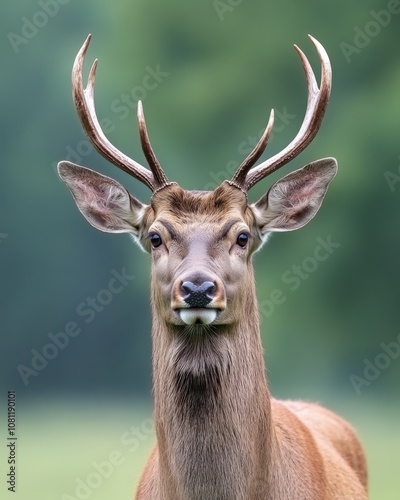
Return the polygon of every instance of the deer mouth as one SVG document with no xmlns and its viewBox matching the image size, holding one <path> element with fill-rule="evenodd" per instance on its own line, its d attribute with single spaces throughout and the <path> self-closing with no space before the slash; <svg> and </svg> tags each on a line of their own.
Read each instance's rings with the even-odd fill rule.
<svg viewBox="0 0 400 500">
<path fill-rule="evenodd" d="M 199 308 L 191 307 L 189 308 L 185 308 L 177 309 L 176 311 L 180 318 L 185 324 L 190 325 L 200 324 L 201 325 L 208 325 L 214 322 L 219 314 L 220 310 L 215 308 Z"/>
</svg>

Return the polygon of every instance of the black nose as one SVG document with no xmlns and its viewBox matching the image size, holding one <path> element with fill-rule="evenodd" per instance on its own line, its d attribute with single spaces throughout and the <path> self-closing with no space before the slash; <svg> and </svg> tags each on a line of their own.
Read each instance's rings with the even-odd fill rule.
<svg viewBox="0 0 400 500">
<path fill-rule="evenodd" d="M 189 281 L 182 282 L 181 288 L 183 292 L 183 300 L 191 307 L 195 307 L 200 308 L 204 307 L 211 302 L 214 297 L 214 293 L 216 288 L 214 283 L 210 281 L 206 281 L 202 283 L 198 286 L 193 283 Z"/>
</svg>

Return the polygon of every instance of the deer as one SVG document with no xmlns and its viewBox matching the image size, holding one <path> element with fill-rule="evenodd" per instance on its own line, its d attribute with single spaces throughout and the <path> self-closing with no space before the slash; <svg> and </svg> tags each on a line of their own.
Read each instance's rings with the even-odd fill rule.
<svg viewBox="0 0 400 500">
<path fill-rule="evenodd" d="M 231 179 L 224 181 L 212 191 L 186 190 L 168 179 L 155 154 L 149 139 L 142 103 L 138 101 L 137 114 L 141 146 L 149 168 L 143 166 L 114 147 L 104 135 L 95 110 L 94 93 L 97 58 L 92 65 L 85 88 L 82 74 L 85 55 L 91 38 L 90 34 L 76 56 L 72 72 L 73 100 L 83 128 L 95 149 L 114 165 L 147 186 L 153 192 L 148 204 L 141 202 L 112 178 L 67 161 L 58 163 L 59 175 L 69 189 L 79 210 L 92 226 L 107 233 L 128 233 L 143 250 L 151 254 L 151 287 L 153 391 L 156 442 L 137 487 L 135 500 L 367 500 L 367 468 L 365 454 L 355 431 L 347 421 L 316 403 L 276 400 L 270 392 L 266 375 L 252 258 L 274 232 L 293 231 L 306 225 L 318 212 L 331 181 L 337 173 L 337 161 L 330 157 L 314 161 L 280 178 L 257 202 L 249 203 L 248 191 L 257 183 L 299 155 L 315 137 L 321 125 L 331 91 L 332 73 L 329 58 L 323 46 L 309 34 L 322 66 L 319 86 L 308 59 L 299 47 L 295 45 L 305 73 L 308 95 L 304 119 L 297 135 L 283 150 L 255 166 L 267 146 L 273 128 L 274 114 L 272 109 L 266 128 L 255 147 L 239 166 Z"/>
</svg>

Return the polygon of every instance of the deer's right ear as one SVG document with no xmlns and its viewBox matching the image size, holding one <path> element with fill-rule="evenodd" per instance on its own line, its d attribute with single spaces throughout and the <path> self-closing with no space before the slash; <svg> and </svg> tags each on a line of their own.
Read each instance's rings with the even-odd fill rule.
<svg viewBox="0 0 400 500">
<path fill-rule="evenodd" d="M 70 190 L 78 208 L 91 225 L 102 231 L 113 233 L 131 233 L 137 242 L 140 237 L 144 216 L 147 206 L 129 194 L 127 190 L 115 180 L 84 167 L 65 161 L 58 163 L 58 173 Z"/>
</svg>

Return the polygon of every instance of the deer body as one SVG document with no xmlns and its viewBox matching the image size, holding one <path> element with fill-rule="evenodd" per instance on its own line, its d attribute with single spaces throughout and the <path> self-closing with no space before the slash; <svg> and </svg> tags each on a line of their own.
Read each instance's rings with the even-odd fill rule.
<svg viewBox="0 0 400 500">
<path fill-rule="evenodd" d="M 76 58 L 73 73 L 75 103 L 83 124 L 96 148 L 106 157 L 150 187 L 153 192 L 150 204 L 145 206 L 117 182 L 93 171 L 67 162 L 59 163 L 59 173 L 69 187 L 80 210 L 93 226 L 107 232 L 128 232 L 152 257 L 151 296 L 152 309 L 153 373 L 157 444 L 148 462 L 137 491 L 136 500 L 367 500 L 367 474 L 363 450 L 352 428 L 339 417 L 319 406 L 300 402 L 281 402 L 271 398 L 267 384 L 259 326 L 252 257 L 273 231 L 290 231 L 304 226 L 318 211 L 329 183 L 336 173 L 336 160 L 329 158 L 311 163 L 277 181 L 257 203 L 249 204 L 246 193 L 254 184 L 297 154 L 311 141 L 319 127 L 330 92 L 330 65 L 323 48 L 314 40 L 323 65 L 321 88 L 317 86 L 309 63 L 299 48 L 309 87 L 309 97 L 305 119 L 298 135 L 284 151 L 261 165 L 251 168 L 264 149 L 272 128 L 273 114 L 259 143 L 230 181 L 224 182 L 212 192 L 187 191 L 168 181 L 151 148 L 140 103 L 139 120 L 141 141 L 151 172 L 113 148 L 101 132 L 94 110 L 93 99 L 95 64 L 92 69 L 87 89 L 82 89 L 81 70 L 89 38 Z"/>
</svg>

